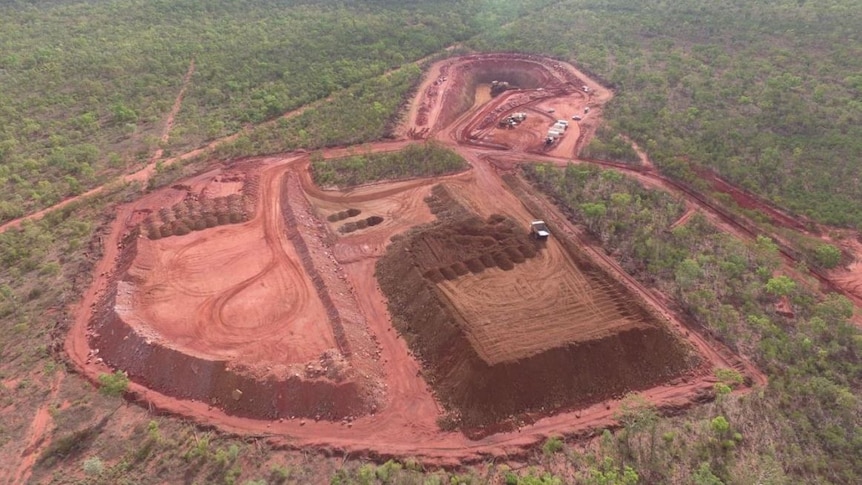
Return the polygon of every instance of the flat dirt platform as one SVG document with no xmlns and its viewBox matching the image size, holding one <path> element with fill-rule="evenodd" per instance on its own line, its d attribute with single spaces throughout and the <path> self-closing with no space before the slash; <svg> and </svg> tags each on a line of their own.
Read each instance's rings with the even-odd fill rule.
<svg viewBox="0 0 862 485">
<path fill-rule="evenodd" d="M 576 343 L 602 338 L 644 324 L 631 298 L 581 272 L 556 242 L 552 241 L 535 258 L 529 259 L 508 271 L 493 267 L 479 274 L 469 274 L 452 281 L 441 282 L 440 289 L 467 324 L 466 332 L 473 346 L 482 358 L 490 364 L 519 360 L 566 343 Z"/>
<path fill-rule="evenodd" d="M 315 293 L 313 285 L 297 265 L 287 263 L 299 260 L 292 244 L 283 244 L 277 237 L 267 240 L 261 217 L 245 224 L 226 226 L 181 237 L 173 237 L 152 241 L 145 239 L 139 242 L 137 256 L 128 272 L 129 279 L 137 283 L 126 287 L 135 294 L 124 316 L 138 321 L 141 332 L 151 332 L 168 345 L 198 356 L 242 361 L 248 364 L 282 364 L 303 363 L 317 359 L 324 351 L 337 347 L 321 301 Z"/>
</svg>

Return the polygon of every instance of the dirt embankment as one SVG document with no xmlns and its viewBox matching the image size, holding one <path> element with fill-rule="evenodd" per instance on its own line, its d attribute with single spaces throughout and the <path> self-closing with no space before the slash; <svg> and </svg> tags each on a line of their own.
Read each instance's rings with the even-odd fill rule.
<svg viewBox="0 0 862 485">
<path fill-rule="evenodd" d="M 128 272 L 137 255 L 139 234 L 135 229 L 124 238 L 113 278 L 96 309 L 92 320 L 90 346 L 94 349 L 93 358 L 99 358 L 112 367 L 122 369 L 135 381 L 161 393 L 179 398 L 200 401 L 219 407 L 229 414 L 260 419 L 303 417 L 335 420 L 367 413 L 368 407 L 365 392 L 358 383 L 348 380 L 336 382 L 325 377 L 310 379 L 304 376 L 290 375 L 286 377 L 264 376 L 223 359 L 208 359 L 192 356 L 164 345 L 135 330 L 124 318 L 129 315 L 136 281 Z"/>
<path fill-rule="evenodd" d="M 659 323 L 631 325 L 625 330 L 604 337 L 582 342 L 563 342 L 525 358 L 489 364 L 471 342 L 466 330 L 472 323 L 463 318 L 423 270 L 435 251 L 451 256 L 435 233 L 449 233 L 447 225 L 463 226 L 463 221 L 444 221 L 421 227 L 394 242 L 377 265 L 377 276 L 382 290 L 387 297 L 395 326 L 422 361 L 427 378 L 450 414 L 451 419 L 469 431 L 481 433 L 478 428 L 491 426 L 497 429 L 505 422 L 529 413 L 550 414 L 564 409 L 592 404 L 629 392 L 646 389 L 680 376 L 697 366 L 699 361 L 688 348 Z M 465 249 L 460 253 L 470 257 L 471 250 Z M 465 242 L 452 239 L 453 246 Z M 440 263 L 450 263 L 444 255 Z M 453 210 L 457 215 L 464 210 Z M 597 268 L 586 268 L 595 273 Z"/>
</svg>

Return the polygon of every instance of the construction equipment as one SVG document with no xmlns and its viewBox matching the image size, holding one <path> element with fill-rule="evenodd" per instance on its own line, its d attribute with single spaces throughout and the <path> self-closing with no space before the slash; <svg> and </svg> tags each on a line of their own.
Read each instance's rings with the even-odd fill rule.
<svg viewBox="0 0 862 485">
<path fill-rule="evenodd" d="M 531 235 L 537 239 L 543 240 L 548 238 L 550 236 L 550 232 L 547 226 L 544 221 L 540 220 L 533 220 L 531 223 Z"/>
</svg>

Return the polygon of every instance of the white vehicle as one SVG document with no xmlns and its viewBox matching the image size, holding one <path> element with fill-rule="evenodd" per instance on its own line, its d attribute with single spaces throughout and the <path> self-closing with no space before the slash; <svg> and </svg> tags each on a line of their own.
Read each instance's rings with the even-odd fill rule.
<svg viewBox="0 0 862 485">
<path fill-rule="evenodd" d="M 540 220 L 535 220 L 531 222 L 531 233 L 535 238 L 540 239 L 546 239 L 550 236 L 550 232 L 547 226 L 544 221 Z"/>
</svg>

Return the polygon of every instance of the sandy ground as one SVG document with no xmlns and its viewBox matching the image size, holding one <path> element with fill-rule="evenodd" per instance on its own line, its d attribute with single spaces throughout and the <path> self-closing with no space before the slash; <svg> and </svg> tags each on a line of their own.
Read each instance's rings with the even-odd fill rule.
<svg viewBox="0 0 862 485">
<path fill-rule="evenodd" d="M 229 415 L 204 403 L 175 399 L 133 383 L 130 389 L 135 400 L 207 425 L 242 434 L 268 435 L 274 444 L 290 447 L 318 447 L 364 455 L 418 456 L 426 461 L 453 464 L 484 460 L 488 455 L 514 457 L 551 434 L 584 434 L 613 424 L 619 401 L 602 402 L 585 409 L 542 417 L 517 432 L 498 433 L 473 441 L 458 433 L 441 431 L 435 422 L 442 413 L 420 372 L 420 366 L 391 325 L 387 307 L 372 272 L 390 237 L 434 218 L 422 200 L 441 178 L 381 184 L 340 192 L 319 190 L 308 181 L 305 156 L 289 154 L 261 161 L 265 174 L 258 215 L 246 224 L 212 229 L 185 236 L 144 243 L 135 270 L 146 283 L 135 295 L 139 311 L 155 334 L 191 352 L 263 361 L 279 358 L 297 362 L 332 345 L 327 326 L 308 318 L 320 311 L 314 297 L 307 298 L 308 270 L 300 267 L 285 238 L 273 189 L 286 180 L 294 190 L 284 203 L 306 211 L 304 229 L 331 263 L 313 262 L 315 268 L 330 268 L 330 284 L 350 294 L 365 323 L 356 324 L 373 339 L 353 361 L 361 368 L 379 366 L 384 393 L 382 408 L 351 423 L 252 420 Z M 445 92 L 459 88 L 458 65 L 467 66 L 477 58 L 502 59 L 499 55 L 451 59 L 433 64 L 419 88 L 405 124 L 399 131 L 402 138 L 434 138 L 456 149 L 473 165 L 470 171 L 445 178 L 478 214 L 504 213 L 523 221 L 532 217 L 502 182 L 499 171 L 526 159 L 563 164 L 574 158 L 600 122 L 601 107 L 613 94 L 572 67 L 527 55 L 528 61 L 549 71 L 541 75 L 557 84 L 559 89 L 536 98 L 521 96 L 529 104 L 501 106 L 516 96 L 499 97 L 486 103 L 475 103 L 448 125 L 437 123 L 446 116 Z M 593 258 L 666 319 L 670 327 L 697 349 L 708 364 L 700 374 L 640 393 L 659 407 L 677 410 L 691 405 L 692 397 L 709 390 L 714 382 L 709 368 L 735 367 L 760 386 L 766 379 L 756 368 L 690 329 L 666 305 L 665 299 L 631 279 L 601 249 L 593 248 L 554 206 L 535 196 L 560 234 L 578 242 Z M 76 318 L 65 345 L 70 360 L 91 380 L 112 369 L 92 359 L 86 333 L 92 309 L 104 292 L 119 254 L 118 244 L 125 232 L 141 218 L 135 211 L 147 205 L 166 206 L 184 196 L 166 189 L 119 208 L 117 219 L 105 241 L 105 255 L 96 268 L 94 282 L 75 309 Z M 544 288 L 536 285 L 506 286 L 491 271 L 483 276 L 456 280 L 448 291 L 474 291 L 476 300 L 493 300 L 494 293 L 531 295 L 540 292 L 557 292 L 561 297 L 584 289 L 575 272 L 559 271 Z M 684 196 L 692 209 L 699 210 L 734 234 L 751 237 L 713 209 L 653 172 L 647 162 L 636 170 L 609 162 L 602 165 L 627 172 L 647 185 Z M 569 118 L 589 106 L 591 111 L 579 124 L 571 123 L 566 139 L 547 153 L 531 153 L 554 117 Z M 338 234 L 339 223 L 326 222 L 327 215 L 353 207 L 365 216 L 378 215 L 385 220 L 377 226 L 345 235 Z M 496 108 L 502 114 L 517 109 L 530 110 L 532 121 L 505 133 L 494 127 L 477 129 Z M 862 271 L 858 256 L 848 270 L 830 274 L 843 287 L 858 292 Z M 543 271 L 562 261 L 552 249 L 522 270 Z M 40 411 L 34 419 L 30 441 L 38 442 L 47 424 Z M 403 146 L 403 142 L 372 144 L 371 150 L 392 150 Z M 490 343 L 486 353 L 494 352 L 493 330 L 475 340 Z M 154 165 L 125 179 L 144 181 L 153 170 Z M 15 477 L 24 477 L 29 467 L 26 452 Z M 257 308 L 286 291 L 286 301 Z M 173 305 L 194 318 L 180 318 L 169 310 Z M 329 150 L 324 156 L 343 156 L 344 150 Z M 599 326 L 609 332 L 615 321 L 610 319 Z M 847 249 L 862 255 L 862 246 L 850 244 Z M 0 231 L 20 224 L 20 219 L 0 227 Z M 281 345 L 260 345 L 271 338 Z M 300 340 L 287 338 L 291 329 Z M 176 159 L 198 155 L 199 150 Z M 529 345 L 518 352 L 534 351 Z M 224 193 L 236 188 L 220 187 Z M 514 332 L 510 342 L 522 335 Z"/>
</svg>

